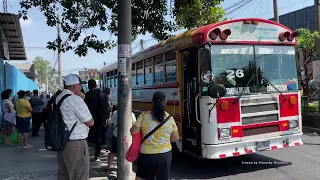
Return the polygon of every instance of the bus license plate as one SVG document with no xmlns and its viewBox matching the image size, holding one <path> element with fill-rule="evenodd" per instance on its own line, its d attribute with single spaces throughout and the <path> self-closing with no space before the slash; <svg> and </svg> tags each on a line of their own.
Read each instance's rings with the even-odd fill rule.
<svg viewBox="0 0 320 180">
<path fill-rule="evenodd" d="M 270 141 L 259 141 L 261 142 L 256 142 L 256 144 L 258 151 L 262 151 L 268 149 L 270 149 Z"/>
</svg>

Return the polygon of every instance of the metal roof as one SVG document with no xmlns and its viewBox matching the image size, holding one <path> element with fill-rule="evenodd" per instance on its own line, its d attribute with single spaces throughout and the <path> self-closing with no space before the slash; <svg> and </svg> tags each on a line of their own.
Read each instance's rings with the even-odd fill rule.
<svg viewBox="0 0 320 180">
<path fill-rule="evenodd" d="M 27 60 L 24 44 L 21 28 L 19 19 L 18 15 L 14 14 L 6 13 L 0 13 L 0 29 L 2 33 L 1 34 L 0 39 L 2 43 L 0 43 L 0 58 L 4 59 L 5 60 Z M 9 56 L 6 56 L 5 53 L 8 52 L 9 50 Z"/>
</svg>

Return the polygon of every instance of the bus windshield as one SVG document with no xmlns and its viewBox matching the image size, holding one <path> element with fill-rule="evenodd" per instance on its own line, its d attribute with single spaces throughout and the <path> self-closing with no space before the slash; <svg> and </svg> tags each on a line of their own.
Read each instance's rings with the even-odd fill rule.
<svg viewBox="0 0 320 180">
<path fill-rule="evenodd" d="M 273 92 L 278 91 L 271 86 L 274 86 L 282 92 L 289 91 L 293 91 L 297 90 L 297 73 L 295 59 L 295 52 L 293 46 L 264 46 L 242 45 L 213 45 L 211 48 L 211 64 L 214 83 L 224 84 L 227 89 L 227 95 L 233 95 L 241 93 L 248 94 L 262 92 Z"/>
</svg>

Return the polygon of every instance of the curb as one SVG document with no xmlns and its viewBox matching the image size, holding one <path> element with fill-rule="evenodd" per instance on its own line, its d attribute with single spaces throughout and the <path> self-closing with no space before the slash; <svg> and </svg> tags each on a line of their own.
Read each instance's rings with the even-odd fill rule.
<svg viewBox="0 0 320 180">
<path fill-rule="evenodd" d="M 308 133 L 315 133 L 320 134 L 320 128 L 306 127 L 302 127 L 303 134 Z"/>
</svg>

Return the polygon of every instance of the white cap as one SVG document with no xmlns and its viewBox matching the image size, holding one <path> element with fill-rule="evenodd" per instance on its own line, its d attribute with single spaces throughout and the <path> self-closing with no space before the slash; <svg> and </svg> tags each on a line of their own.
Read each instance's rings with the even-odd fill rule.
<svg viewBox="0 0 320 180">
<path fill-rule="evenodd" d="M 74 74 L 71 74 L 67 75 L 64 79 L 65 85 L 69 86 L 67 85 L 73 85 L 80 84 L 80 82 L 78 76 Z"/>
</svg>

